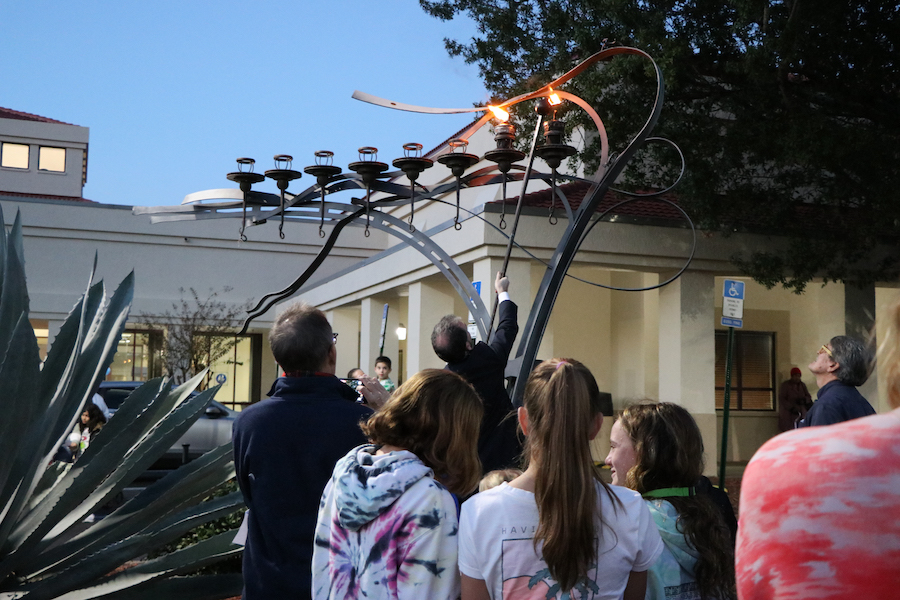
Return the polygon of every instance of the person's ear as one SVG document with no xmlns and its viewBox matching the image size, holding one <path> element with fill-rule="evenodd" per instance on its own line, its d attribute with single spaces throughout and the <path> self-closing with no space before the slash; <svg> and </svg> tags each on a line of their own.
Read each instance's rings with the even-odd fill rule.
<svg viewBox="0 0 900 600">
<path fill-rule="evenodd" d="M 517 410 L 517 417 L 519 425 L 524 435 L 528 435 L 529 426 L 527 409 L 523 407 L 519 407 Z"/>
<path fill-rule="evenodd" d="M 839 363 L 835 362 L 833 359 L 829 362 L 832 363 L 827 367 L 827 371 L 829 372 L 833 372 L 837 370 L 840 366 Z"/>
<path fill-rule="evenodd" d="M 589 440 L 593 440 L 599 433 L 602 427 L 603 417 L 602 413 L 597 413 L 594 418 L 591 427 L 589 438 Z"/>
</svg>

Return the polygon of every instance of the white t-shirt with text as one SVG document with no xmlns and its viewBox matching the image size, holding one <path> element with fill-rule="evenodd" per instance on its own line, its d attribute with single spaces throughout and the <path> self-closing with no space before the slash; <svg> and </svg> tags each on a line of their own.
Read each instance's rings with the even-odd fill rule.
<svg viewBox="0 0 900 600">
<path fill-rule="evenodd" d="M 496 488 L 477 494 L 463 504 L 460 521 L 459 564 L 461 574 L 485 581 L 492 599 L 541 600 L 560 597 L 562 592 L 552 578 L 540 555 L 535 552 L 533 538 L 538 526 L 538 511 L 533 493 L 503 484 Z M 613 485 L 608 489 L 623 502 L 615 505 L 601 484 L 597 483 L 597 503 L 599 508 L 595 522 L 598 548 L 596 564 L 589 570 L 587 579 L 580 582 L 570 591 L 571 600 L 621 599 L 631 571 L 647 571 L 663 550 L 662 541 L 645 503 L 637 492 Z"/>
</svg>

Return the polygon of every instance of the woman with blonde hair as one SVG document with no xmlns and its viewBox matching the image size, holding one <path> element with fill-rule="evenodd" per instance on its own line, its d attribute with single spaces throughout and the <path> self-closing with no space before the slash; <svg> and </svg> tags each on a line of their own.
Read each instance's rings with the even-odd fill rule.
<svg viewBox="0 0 900 600">
<path fill-rule="evenodd" d="M 646 571 L 662 550 L 662 543 L 647 508 L 638 494 L 623 488 L 612 488 L 603 483 L 590 455 L 590 441 L 598 434 L 602 421 L 600 392 L 593 376 L 584 365 L 571 359 L 553 359 L 540 364 L 529 377 L 518 417 L 526 442 L 527 470 L 513 481 L 475 495 L 463 505 L 460 526 L 459 564 L 462 577 L 462 600 L 576 598 L 639 600 L 645 595 Z"/>
<path fill-rule="evenodd" d="M 737 589 L 742 600 L 854 598 L 896 598 L 900 557 L 900 407 L 900 299 L 879 315 L 884 332 L 878 351 L 879 385 L 894 410 L 831 425 L 800 429 L 779 435 L 765 443 L 749 461 L 742 482 L 736 561 Z"/>
<path fill-rule="evenodd" d="M 461 586 L 457 566 L 458 496 L 473 491 L 482 473 L 476 447 L 483 410 L 480 398 L 465 380 L 450 371 L 432 369 L 419 372 L 397 389 L 383 408 L 360 426 L 372 444 L 357 447 L 338 462 L 323 495 L 319 510 L 312 566 L 314 599 L 366 598 L 371 599 L 457 599 Z"/>
<path fill-rule="evenodd" d="M 612 483 L 633 489 L 643 496 L 663 539 L 666 548 L 649 570 L 646 599 L 657 600 L 674 597 L 684 600 L 723 600 L 735 598 L 733 544 L 731 534 L 720 510 L 708 495 L 698 491 L 704 465 L 702 436 L 695 420 L 685 408 L 672 403 L 643 402 L 626 408 L 611 429 L 610 450 L 606 462 L 612 468 Z"/>
</svg>

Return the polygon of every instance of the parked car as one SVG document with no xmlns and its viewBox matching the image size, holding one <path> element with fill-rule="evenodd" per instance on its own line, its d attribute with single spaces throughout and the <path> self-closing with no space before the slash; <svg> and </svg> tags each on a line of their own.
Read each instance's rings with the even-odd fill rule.
<svg viewBox="0 0 900 600">
<path fill-rule="evenodd" d="M 184 461 L 184 445 L 188 445 L 187 452 L 187 460 L 195 459 L 211 449 L 231 441 L 232 425 L 238 413 L 212 399 L 205 410 L 189 429 L 185 435 L 180 438 L 152 468 L 157 469 L 175 468 Z M 113 416 L 115 412 L 126 398 L 136 389 L 145 383 L 140 381 L 102 381 L 98 392 L 103 398 Z"/>
</svg>

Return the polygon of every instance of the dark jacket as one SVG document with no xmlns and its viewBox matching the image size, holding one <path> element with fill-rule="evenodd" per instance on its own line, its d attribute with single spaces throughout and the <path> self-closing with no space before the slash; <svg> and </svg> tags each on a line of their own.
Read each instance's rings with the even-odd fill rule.
<svg viewBox="0 0 900 600">
<path fill-rule="evenodd" d="M 482 398 L 485 410 L 480 433 L 478 446 L 484 472 L 516 465 L 521 449 L 516 433 L 516 420 L 514 416 L 507 418 L 513 408 L 505 387 L 505 373 L 506 365 L 518 331 L 517 316 L 517 305 L 508 300 L 500 303 L 498 325 L 490 340 L 490 345 L 479 341 L 463 361 L 446 365 L 447 369 L 464 377 Z"/>
<path fill-rule="evenodd" d="M 249 510 L 248 533 L 243 556 L 244 600 L 255 600 L 279 598 L 311 598 L 311 564 L 315 526 L 321 496 L 337 461 L 353 448 L 367 441 L 357 424 L 373 413 L 369 408 L 356 403 L 357 393 L 334 376 L 279 377 L 269 394 L 270 398 L 244 409 L 233 426 L 234 456 L 238 482 Z"/>
<path fill-rule="evenodd" d="M 799 427 L 828 425 L 842 422 L 874 414 L 875 410 L 859 392 L 856 387 L 844 383 L 838 380 L 834 380 L 821 387 L 817 394 L 817 399 L 807 413 L 806 418 L 800 422 Z"/>
</svg>

